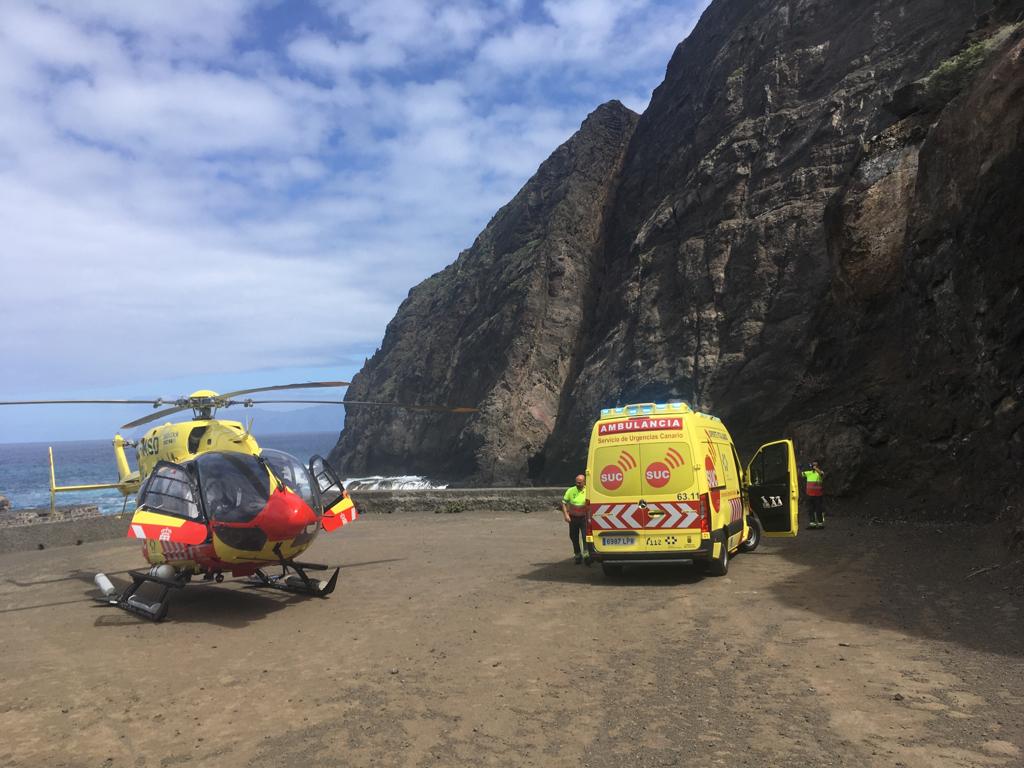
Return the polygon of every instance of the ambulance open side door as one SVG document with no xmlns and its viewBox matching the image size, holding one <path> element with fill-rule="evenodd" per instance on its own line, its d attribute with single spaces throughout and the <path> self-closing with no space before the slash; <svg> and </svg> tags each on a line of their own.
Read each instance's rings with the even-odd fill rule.
<svg viewBox="0 0 1024 768">
<path fill-rule="evenodd" d="M 799 488 L 794 446 L 792 440 L 780 440 L 763 445 L 757 451 L 747 466 L 744 480 L 750 507 L 760 521 L 765 535 L 779 537 L 796 536 L 798 532 L 798 500 Z"/>
</svg>

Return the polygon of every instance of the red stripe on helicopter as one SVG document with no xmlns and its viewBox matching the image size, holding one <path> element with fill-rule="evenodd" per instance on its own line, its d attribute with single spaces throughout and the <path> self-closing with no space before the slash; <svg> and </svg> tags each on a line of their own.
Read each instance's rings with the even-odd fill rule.
<svg viewBox="0 0 1024 768">
<path fill-rule="evenodd" d="M 325 512 L 321 522 L 322 526 L 324 530 L 330 532 L 349 523 L 353 522 L 358 518 L 359 514 L 352 500 L 346 495 L 342 500 Z"/>
<path fill-rule="evenodd" d="M 208 530 L 205 525 L 189 521 L 184 521 L 172 518 L 173 523 L 163 524 L 159 522 L 136 522 L 134 518 L 127 533 L 127 538 L 131 538 L 155 540 L 164 543 L 170 542 L 178 544 L 197 545 L 203 543 L 207 538 Z"/>
</svg>

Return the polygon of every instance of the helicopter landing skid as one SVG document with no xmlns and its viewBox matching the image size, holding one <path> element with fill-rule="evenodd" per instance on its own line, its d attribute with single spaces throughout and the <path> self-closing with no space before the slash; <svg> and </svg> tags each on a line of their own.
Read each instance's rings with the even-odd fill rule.
<svg viewBox="0 0 1024 768">
<path fill-rule="evenodd" d="M 267 574 L 261 569 L 257 569 L 254 574 L 256 580 L 249 585 L 258 588 L 266 587 L 294 593 L 305 594 L 320 597 L 326 597 L 334 591 L 338 579 L 340 568 L 336 568 L 329 580 L 325 581 L 310 578 L 304 571 L 308 570 L 326 570 L 328 566 L 317 564 L 293 562 L 281 562 L 282 573 L 275 576 Z M 295 570 L 295 574 L 288 574 L 289 569 Z"/>
<path fill-rule="evenodd" d="M 112 592 L 101 598 L 96 598 L 101 602 L 114 606 L 152 621 L 158 622 L 165 618 L 168 608 L 167 594 L 170 589 L 182 589 L 186 584 L 182 581 L 165 579 L 149 574 L 132 571 L 128 573 L 134 582 L 121 593 Z M 147 600 L 136 594 L 145 583 L 153 583 L 159 586 L 160 590 L 159 595 L 153 600 Z"/>
</svg>

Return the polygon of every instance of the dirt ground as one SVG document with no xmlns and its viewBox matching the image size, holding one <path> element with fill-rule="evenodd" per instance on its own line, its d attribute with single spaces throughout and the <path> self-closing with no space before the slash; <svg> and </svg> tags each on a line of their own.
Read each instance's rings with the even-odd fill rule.
<svg viewBox="0 0 1024 768">
<path fill-rule="evenodd" d="M 875 526 L 844 518 L 733 559 L 728 577 L 703 577 L 694 568 L 636 568 L 616 582 L 570 561 L 567 534 L 557 512 L 371 515 L 314 543 L 308 558 L 343 565 L 338 591 L 325 600 L 245 588 L 241 582 L 190 586 L 175 596 L 168 621 L 156 625 L 94 602 L 93 574 L 101 569 L 117 580 L 141 563 L 137 542 L 121 541 L 0 555 L 0 765 L 31 766 L 616 766 L 908 766 L 1024 766 L 1024 601 L 1018 584 L 1000 569 L 967 576 L 998 561 L 988 549 L 966 545 L 957 529 Z"/>
</svg>

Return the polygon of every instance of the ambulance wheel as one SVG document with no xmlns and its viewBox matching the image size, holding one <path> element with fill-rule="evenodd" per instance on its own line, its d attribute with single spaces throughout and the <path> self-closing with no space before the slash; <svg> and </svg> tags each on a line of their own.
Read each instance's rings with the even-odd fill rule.
<svg viewBox="0 0 1024 768">
<path fill-rule="evenodd" d="M 728 540 L 727 536 L 723 533 L 723 538 L 721 542 L 721 548 L 719 557 L 710 560 L 707 565 L 707 572 L 713 576 L 725 576 L 728 571 L 729 563 Z"/>
<path fill-rule="evenodd" d="M 623 572 L 623 566 L 619 564 L 613 564 L 602 562 L 602 570 L 605 576 L 610 579 L 617 579 L 621 577 Z"/>
<path fill-rule="evenodd" d="M 748 530 L 748 537 L 740 546 L 740 551 L 745 552 L 752 552 L 758 547 L 762 538 L 762 527 L 756 516 L 750 516 L 747 518 Z"/>
</svg>

